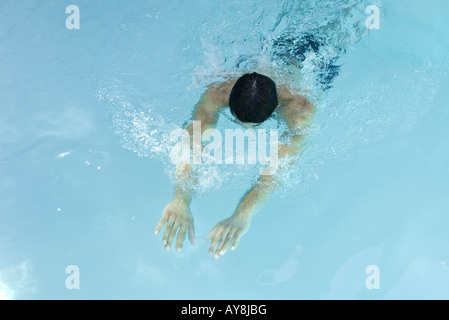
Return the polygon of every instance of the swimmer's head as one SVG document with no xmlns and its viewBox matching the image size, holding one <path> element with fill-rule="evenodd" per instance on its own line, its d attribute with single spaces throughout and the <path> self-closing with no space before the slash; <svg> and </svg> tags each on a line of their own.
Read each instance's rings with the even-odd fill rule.
<svg viewBox="0 0 449 320">
<path fill-rule="evenodd" d="M 275 82 L 268 77 L 257 73 L 250 74 L 246 74 L 239 78 L 231 91 L 229 103 L 231 113 L 240 121 L 244 123 L 249 123 L 260 124 L 270 117 L 278 105 L 278 100 Z"/>
</svg>

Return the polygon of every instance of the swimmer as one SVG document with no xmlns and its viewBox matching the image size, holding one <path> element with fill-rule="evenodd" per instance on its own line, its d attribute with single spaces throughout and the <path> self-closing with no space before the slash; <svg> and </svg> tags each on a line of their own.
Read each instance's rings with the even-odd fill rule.
<svg viewBox="0 0 449 320">
<path fill-rule="evenodd" d="M 286 124 L 287 130 L 279 139 L 278 150 L 278 161 L 283 163 L 282 170 L 288 170 L 299 157 L 304 146 L 306 135 L 304 129 L 310 126 L 314 118 L 315 108 L 305 97 L 290 90 L 288 86 L 278 81 L 266 70 L 260 73 L 254 72 L 209 85 L 194 108 L 192 121 L 200 121 L 202 134 L 205 130 L 216 127 L 220 112 L 229 107 L 236 122 L 247 128 L 263 123 L 271 117 Z M 245 194 L 230 217 L 217 223 L 205 239 L 212 241 L 208 252 L 216 258 L 237 247 L 241 237 L 248 231 L 252 219 L 276 189 L 282 185 L 280 174 L 260 175 L 251 188 Z M 192 245 L 194 241 L 194 220 L 190 208 L 195 180 L 195 173 L 190 164 L 186 163 L 177 166 L 176 178 L 179 183 L 175 184 L 174 196 L 164 209 L 162 217 L 155 230 L 156 236 L 165 225 L 162 241 L 166 249 L 170 250 L 174 240 L 176 250 L 181 252 L 187 233 Z M 279 59 L 283 60 L 286 66 L 300 68 L 308 53 L 318 53 L 323 44 L 321 40 L 307 34 L 298 41 L 286 36 L 275 41 L 275 53 Z M 335 60 L 317 65 L 317 80 L 325 90 L 330 89 L 332 80 L 338 73 L 338 66 L 334 65 Z M 193 123 L 186 128 L 192 138 Z M 290 137 L 285 143 L 282 138 L 286 136 Z"/>
<path fill-rule="evenodd" d="M 299 129 L 307 127 L 311 124 L 315 111 L 314 106 L 303 96 L 293 93 L 285 86 L 277 86 L 269 76 L 255 73 L 245 74 L 237 79 L 231 79 L 227 81 L 210 85 L 194 108 L 193 120 L 201 122 L 201 132 L 216 126 L 219 114 L 223 108 L 229 107 L 232 114 L 241 125 L 245 127 L 262 123 L 273 116 L 281 118 L 286 124 L 291 138 L 288 143 L 279 143 L 279 161 L 288 157 L 295 159 L 302 148 L 305 137 Z M 261 208 L 269 196 L 282 182 L 274 175 L 260 175 L 253 186 L 242 198 L 233 215 L 217 224 L 207 236 L 207 240 L 211 240 L 209 252 L 216 258 L 225 253 L 230 247 L 233 251 L 237 246 L 241 237 L 248 231 L 252 218 Z M 184 188 L 181 184 L 190 185 L 195 179 L 190 164 L 183 164 L 177 168 L 177 176 L 180 184 L 175 186 L 174 197 L 165 208 L 161 219 L 155 230 L 155 234 L 159 233 L 161 229 L 165 224 L 162 241 L 168 251 L 171 247 L 176 235 L 175 247 L 178 252 L 182 249 L 187 233 L 192 244 L 194 243 L 194 221 L 190 208 L 193 190 Z M 193 134 L 192 124 L 187 129 L 188 133 Z"/>
</svg>

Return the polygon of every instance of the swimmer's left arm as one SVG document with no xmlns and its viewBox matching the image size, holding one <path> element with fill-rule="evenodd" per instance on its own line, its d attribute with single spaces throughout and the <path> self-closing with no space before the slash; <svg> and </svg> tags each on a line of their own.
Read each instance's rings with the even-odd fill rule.
<svg viewBox="0 0 449 320">
<path fill-rule="evenodd" d="M 212 229 L 207 238 L 211 243 L 209 252 L 216 258 L 225 253 L 231 245 L 231 250 L 235 249 L 241 236 L 246 233 L 249 228 L 251 219 L 263 206 L 267 201 L 269 197 L 282 183 L 279 174 L 266 174 L 260 176 L 252 187 L 244 196 L 241 200 L 234 213 L 231 217 L 220 222 Z M 288 170 L 294 163 L 300 155 L 300 151 L 304 148 L 305 133 L 300 133 L 298 129 L 308 127 L 312 122 L 315 112 L 314 106 L 301 96 L 284 94 L 283 105 L 281 115 L 285 120 L 289 129 L 287 133 L 291 138 L 289 142 L 284 144 L 280 144 L 278 149 L 279 157 L 279 162 L 283 163 L 280 170 Z"/>
</svg>

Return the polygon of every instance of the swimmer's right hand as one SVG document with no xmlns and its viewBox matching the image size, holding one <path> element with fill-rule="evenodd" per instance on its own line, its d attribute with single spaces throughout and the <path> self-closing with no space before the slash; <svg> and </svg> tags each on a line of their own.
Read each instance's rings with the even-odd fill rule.
<svg viewBox="0 0 449 320">
<path fill-rule="evenodd" d="M 165 208 L 162 215 L 162 218 L 154 231 L 156 236 L 165 224 L 165 229 L 163 233 L 162 240 L 166 250 L 169 251 L 172 243 L 177 233 L 176 249 L 179 253 L 181 251 L 188 230 L 189 235 L 189 239 L 192 244 L 194 244 L 194 220 L 188 202 L 177 199 L 173 199 Z"/>
</svg>

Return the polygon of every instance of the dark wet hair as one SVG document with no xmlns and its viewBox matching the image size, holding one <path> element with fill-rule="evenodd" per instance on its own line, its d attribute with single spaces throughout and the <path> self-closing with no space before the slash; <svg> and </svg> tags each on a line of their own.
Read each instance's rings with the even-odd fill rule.
<svg viewBox="0 0 449 320">
<path fill-rule="evenodd" d="M 229 105 L 232 113 L 237 119 L 243 122 L 257 123 L 261 123 L 268 119 L 274 111 L 278 105 L 278 100 L 275 82 L 268 77 L 254 72 L 254 73 L 244 75 L 238 79 L 233 88 L 230 95 Z"/>
</svg>

